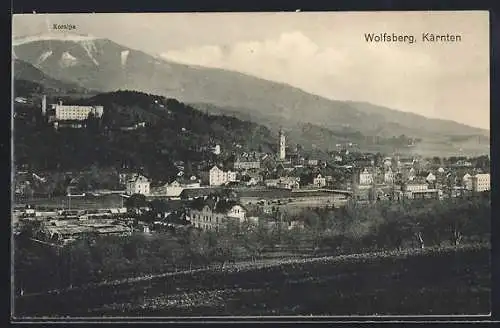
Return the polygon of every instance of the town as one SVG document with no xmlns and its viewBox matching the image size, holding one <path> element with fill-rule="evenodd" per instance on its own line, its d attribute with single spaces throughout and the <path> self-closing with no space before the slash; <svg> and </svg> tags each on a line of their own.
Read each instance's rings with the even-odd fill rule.
<svg viewBox="0 0 500 328">
<path fill-rule="evenodd" d="M 217 230 L 230 222 L 252 222 L 272 226 L 284 218 L 281 214 L 313 208 L 339 208 L 350 202 L 367 205 L 382 201 L 400 202 L 418 199 L 430 199 L 441 200 L 490 191 L 489 156 L 470 158 L 463 156 L 447 158 L 412 156 L 398 154 L 362 153 L 351 143 L 337 144 L 336 149 L 316 157 L 313 152 L 303 150 L 301 145 L 291 145 L 287 140 L 287 134 L 282 128 L 279 133 L 276 153 L 247 151 L 237 144 L 233 149 L 226 149 L 220 144 L 199 145 L 213 153 L 212 160 L 194 162 L 175 161 L 177 176 L 170 181 L 155 181 L 137 169 L 121 168 L 107 173 L 107 179 L 113 181 L 106 189 L 98 189 L 82 182 L 87 172 L 68 172 L 64 175 L 65 183 L 59 195 L 43 194 L 43 186 L 51 183 L 51 177 L 31 170 L 18 170 L 14 176 L 15 190 L 14 224 L 18 227 L 29 225 L 36 227 L 33 239 L 46 244 L 66 245 L 78 239 L 94 235 L 130 235 L 136 230 L 151 234 L 159 231 L 192 228 L 207 230 Z M 104 106 L 65 105 L 61 101 L 48 105 L 46 96 L 42 96 L 40 105 L 42 118 L 54 129 L 85 129 L 90 117 L 99 121 L 105 110 Z M 287 221 L 288 229 L 304 227 L 304 220 L 295 219 Z M 147 127 L 143 122 L 137 122 L 131 126 L 122 127 L 123 131 Z M 16 98 L 16 102 L 23 103 L 26 99 Z"/>
</svg>

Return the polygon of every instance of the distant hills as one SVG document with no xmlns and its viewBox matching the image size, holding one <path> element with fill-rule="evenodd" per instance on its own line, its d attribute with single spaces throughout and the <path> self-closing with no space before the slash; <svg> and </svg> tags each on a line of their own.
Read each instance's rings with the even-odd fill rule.
<svg viewBox="0 0 500 328">
<path fill-rule="evenodd" d="M 226 114 L 265 125 L 275 134 L 281 125 L 286 129 L 292 142 L 302 143 L 306 147 L 318 147 L 334 149 L 337 143 L 358 143 L 361 150 L 391 152 L 395 151 L 431 155 L 484 154 L 489 152 L 489 131 L 471 127 L 454 122 L 427 118 L 419 115 L 403 112 L 366 103 L 330 100 L 285 84 L 272 82 L 243 74 L 224 70 L 177 64 L 118 44 L 106 39 L 88 37 L 60 38 L 42 36 L 13 40 L 13 52 L 16 58 L 30 64 L 51 78 L 80 86 L 87 89 L 104 91 L 135 90 L 177 99 L 201 110 L 216 114 Z M 37 77 L 37 71 L 25 71 L 23 79 L 48 84 Z M 401 142 L 393 142 L 397 137 Z"/>
</svg>

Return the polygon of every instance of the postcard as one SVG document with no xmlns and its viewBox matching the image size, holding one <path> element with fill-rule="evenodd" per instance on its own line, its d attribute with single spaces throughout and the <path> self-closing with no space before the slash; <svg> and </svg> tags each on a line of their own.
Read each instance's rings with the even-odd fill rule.
<svg viewBox="0 0 500 328">
<path fill-rule="evenodd" d="M 17 320 L 130 319 L 280 319 L 335 318 L 488 316 L 491 312 L 490 241 L 490 64 L 488 12 L 476 11 L 406 12 L 161 13 L 21 14 L 13 16 L 12 55 L 12 164 L 12 318 Z"/>
</svg>

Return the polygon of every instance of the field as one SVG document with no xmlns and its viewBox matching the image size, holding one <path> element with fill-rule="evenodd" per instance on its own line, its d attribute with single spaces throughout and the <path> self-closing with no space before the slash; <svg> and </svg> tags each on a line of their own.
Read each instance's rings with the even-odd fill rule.
<svg viewBox="0 0 500 328">
<path fill-rule="evenodd" d="M 490 249 L 486 246 L 463 246 L 459 248 L 424 249 L 399 252 L 333 257 L 265 263 L 244 266 L 236 264 L 228 265 L 225 269 L 215 268 L 166 275 L 132 281 L 109 283 L 82 289 L 74 289 L 52 294 L 26 296 L 16 299 L 16 317 L 71 316 L 99 317 L 104 316 L 136 317 L 143 316 L 233 316 L 324 315 L 372 315 L 376 314 L 417 315 L 488 314 L 490 310 Z"/>
</svg>

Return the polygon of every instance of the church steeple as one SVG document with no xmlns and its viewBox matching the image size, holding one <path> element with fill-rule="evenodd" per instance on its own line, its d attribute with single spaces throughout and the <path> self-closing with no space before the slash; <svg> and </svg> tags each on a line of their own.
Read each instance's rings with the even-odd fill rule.
<svg viewBox="0 0 500 328">
<path fill-rule="evenodd" d="M 286 156 L 286 138 L 284 132 L 282 128 L 280 128 L 279 135 L 279 159 L 281 160 L 285 160 Z"/>
</svg>

